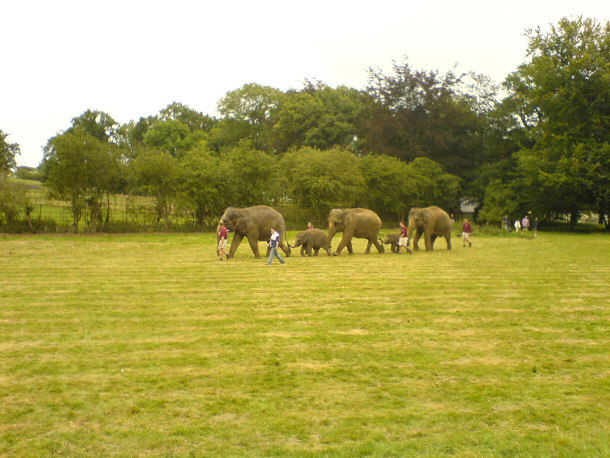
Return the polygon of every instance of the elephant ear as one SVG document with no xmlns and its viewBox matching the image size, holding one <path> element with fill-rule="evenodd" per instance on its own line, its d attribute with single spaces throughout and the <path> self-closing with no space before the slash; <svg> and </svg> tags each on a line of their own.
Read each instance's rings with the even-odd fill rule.
<svg viewBox="0 0 610 458">
<path fill-rule="evenodd" d="M 352 216 L 351 213 L 345 212 L 344 213 L 343 222 L 344 226 L 348 226 L 350 225 L 352 220 Z"/>
<path fill-rule="evenodd" d="M 235 223 L 236 231 L 241 233 L 244 234 L 248 232 L 247 228 L 248 226 L 248 220 L 244 216 L 237 214 L 235 218 Z"/>
<path fill-rule="evenodd" d="M 427 224 L 429 222 L 430 218 L 430 213 L 427 211 L 422 211 L 422 219 L 424 224 Z"/>
</svg>

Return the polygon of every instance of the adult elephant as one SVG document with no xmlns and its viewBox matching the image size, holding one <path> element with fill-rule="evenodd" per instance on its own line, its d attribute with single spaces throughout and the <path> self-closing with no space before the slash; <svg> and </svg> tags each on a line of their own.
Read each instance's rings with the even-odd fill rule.
<svg viewBox="0 0 610 458">
<path fill-rule="evenodd" d="M 422 208 L 414 207 L 410 209 L 408 218 L 409 222 L 408 227 L 409 244 L 413 239 L 413 248 L 415 251 L 419 250 L 418 242 L 422 234 L 424 235 L 425 245 L 426 251 L 432 251 L 435 240 L 438 236 L 445 237 L 447 244 L 447 249 L 451 251 L 451 236 L 452 222 L 447 212 L 436 206 Z M 413 232 L 415 232 L 415 237 L 412 239 Z"/>
<path fill-rule="evenodd" d="M 279 246 L 288 257 L 292 253 L 286 242 L 286 229 L 283 217 L 279 212 L 270 207 L 261 205 L 245 208 L 240 208 L 228 207 L 225 211 L 221 218 L 217 231 L 220 230 L 220 226 L 223 224 L 230 230 L 234 232 L 229 253 L 227 258 L 233 258 L 235 252 L 239 246 L 243 238 L 246 237 L 256 258 L 260 258 L 258 241 L 268 241 L 271 234 L 270 229 L 274 227 L 281 236 Z"/>
<path fill-rule="evenodd" d="M 378 241 L 381 225 L 381 221 L 377 214 L 370 210 L 359 208 L 351 208 L 347 209 L 332 209 L 329 215 L 329 221 L 328 238 L 331 243 L 334 236 L 338 231 L 344 233 L 342 239 L 333 255 L 336 256 L 340 255 L 343 248 L 347 247 L 349 253 L 353 255 L 352 241 L 352 237 L 368 239 L 368 244 L 364 254 L 370 253 L 371 245 L 375 245 L 379 253 L 384 253 L 384 247 Z"/>
<path fill-rule="evenodd" d="M 324 249 L 330 257 L 331 253 L 331 246 L 326 233 L 319 229 L 311 229 L 298 233 L 295 238 L 295 242 L 293 245 L 289 245 L 292 249 L 301 246 L 301 256 L 304 256 L 306 252 L 308 256 L 312 256 L 312 250 L 314 251 L 314 255 L 318 257 L 319 250 Z"/>
</svg>

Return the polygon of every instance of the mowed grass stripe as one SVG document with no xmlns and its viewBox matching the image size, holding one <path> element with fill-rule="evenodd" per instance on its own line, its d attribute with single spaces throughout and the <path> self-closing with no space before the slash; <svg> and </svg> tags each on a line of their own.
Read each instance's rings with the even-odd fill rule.
<svg viewBox="0 0 610 458">
<path fill-rule="evenodd" d="M 608 453 L 608 317 L 610 268 L 608 237 L 543 234 L 537 239 L 526 237 L 474 237 L 474 248 L 463 248 L 456 238 L 450 253 L 439 239 L 436 252 L 410 255 L 363 255 L 365 243 L 355 242 L 355 256 L 304 258 L 292 256 L 285 265 L 264 266 L 265 259 L 254 259 L 245 243 L 231 262 L 217 262 L 214 252 L 215 238 L 212 234 L 78 237 L 8 237 L 0 241 L 0 321 L 4 329 L 0 342 L 0 454 L 115 454 L 284 455 L 288 454 L 393 455 L 603 455 Z"/>
</svg>

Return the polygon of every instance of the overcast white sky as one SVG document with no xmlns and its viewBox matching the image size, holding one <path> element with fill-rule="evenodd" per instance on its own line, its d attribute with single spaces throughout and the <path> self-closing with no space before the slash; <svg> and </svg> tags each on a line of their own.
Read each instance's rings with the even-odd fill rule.
<svg viewBox="0 0 610 458">
<path fill-rule="evenodd" d="M 544 29 L 564 16 L 574 18 L 579 15 L 606 21 L 610 15 L 608 0 L 515 0 L 504 2 L 491 0 L 385 1 L 353 1 L 313 0 L 306 2 L 274 1 L 116 0 L 97 1 L 81 0 L 3 1 L 0 26 L 0 130 L 9 135 L 8 141 L 22 146 L 18 165 L 38 166 L 42 158 L 42 148 L 50 137 L 70 126 L 71 120 L 88 109 L 104 111 L 120 123 L 155 114 L 175 100 L 205 114 L 215 115 L 218 101 L 227 93 L 251 82 L 286 90 L 292 88 L 301 89 L 304 79 L 318 79 L 331 86 L 345 85 L 360 89 L 366 86 L 369 66 L 391 74 L 392 60 L 401 62 L 406 55 L 412 68 L 447 71 L 458 64 L 457 70 L 487 74 L 498 83 L 526 59 L 525 29 L 540 26 Z"/>
</svg>

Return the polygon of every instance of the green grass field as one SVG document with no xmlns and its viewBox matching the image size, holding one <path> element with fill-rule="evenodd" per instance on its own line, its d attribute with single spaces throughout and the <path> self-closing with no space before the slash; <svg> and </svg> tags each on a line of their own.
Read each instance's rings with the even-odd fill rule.
<svg viewBox="0 0 610 458">
<path fill-rule="evenodd" d="M 363 242 L 354 243 L 355 256 L 304 258 L 292 256 L 285 265 L 264 266 L 265 259 L 254 259 L 246 242 L 229 263 L 215 260 L 215 234 L 101 236 L 0 236 L 0 456 L 92 455 L 259 456 L 393 456 L 610 456 L 610 236 L 603 234 L 584 235 L 543 233 L 538 237 L 473 237 L 473 248 L 463 248 L 455 237 L 453 251 L 446 251 L 441 239 L 433 253 L 365 255 Z"/>
</svg>

